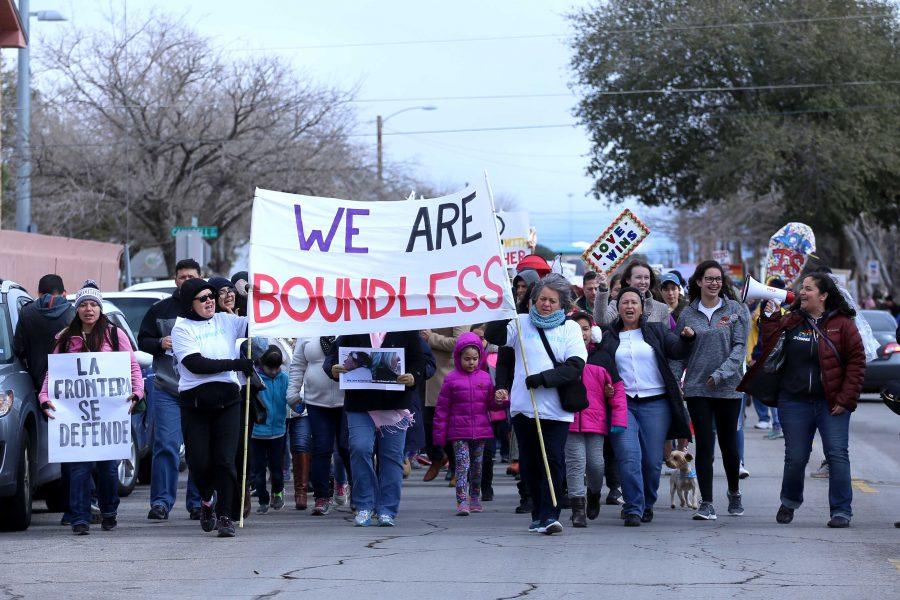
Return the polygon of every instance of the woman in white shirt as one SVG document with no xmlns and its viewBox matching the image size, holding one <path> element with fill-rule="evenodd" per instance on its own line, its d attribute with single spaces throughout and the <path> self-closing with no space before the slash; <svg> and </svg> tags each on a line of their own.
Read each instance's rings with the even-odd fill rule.
<svg viewBox="0 0 900 600">
<path fill-rule="evenodd" d="M 623 509 L 626 526 L 635 526 L 652 521 L 660 475 L 664 444 L 666 439 L 690 439 L 691 435 L 686 412 L 678 383 L 668 365 L 668 360 L 685 358 L 696 334 L 688 326 L 683 329 L 680 337 L 672 332 L 667 325 L 659 322 L 649 322 L 644 313 L 644 295 L 637 288 L 625 287 L 620 292 L 616 302 L 618 316 L 603 337 L 601 347 L 615 358 L 616 366 L 625 386 L 628 408 L 628 424 L 625 432 L 610 434 L 617 460 L 625 503 Z"/>
<path fill-rule="evenodd" d="M 218 528 L 218 537 L 233 537 L 235 532 L 231 516 L 238 486 L 235 459 L 241 434 L 240 421 L 240 384 L 236 371 L 249 376 L 254 368 L 250 359 L 239 357 L 236 342 L 247 334 L 247 318 L 223 312 L 215 312 L 216 302 L 215 288 L 201 278 L 185 281 L 180 290 L 181 312 L 172 331 L 172 347 L 179 375 L 179 402 L 181 406 L 181 421 L 187 461 L 193 478 L 201 494 L 200 526 L 206 533 Z"/>
<path fill-rule="evenodd" d="M 519 323 L 498 321 L 488 325 L 484 335 L 489 342 L 513 347 L 515 351 L 515 370 L 510 397 L 510 412 L 519 448 L 520 473 L 533 498 L 532 523 L 529 530 L 547 534 L 560 533 L 563 528 L 559 522 L 560 508 L 552 505 L 549 487 L 543 465 L 531 397 L 532 392 L 537 406 L 556 499 L 562 499 L 566 474 L 565 461 L 565 446 L 569 428 L 575 415 L 563 409 L 556 388 L 579 378 L 588 356 L 579 325 L 564 316 L 572 309 L 571 286 L 563 276 L 551 272 L 533 286 L 530 313 L 517 315 Z M 549 356 L 539 333 L 544 334 L 558 364 Z M 524 351 L 527 358 L 528 375 L 522 361 Z"/>
</svg>

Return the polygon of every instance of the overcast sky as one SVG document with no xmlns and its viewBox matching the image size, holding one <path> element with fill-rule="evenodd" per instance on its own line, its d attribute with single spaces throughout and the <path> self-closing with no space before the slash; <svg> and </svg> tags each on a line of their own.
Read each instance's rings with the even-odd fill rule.
<svg viewBox="0 0 900 600">
<path fill-rule="evenodd" d="M 451 3 L 393 0 L 388 2 L 365 0 L 298 1 L 174 0 L 132 0 L 126 4 L 129 18 L 136 20 L 152 7 L 183 16 L 200 32 L 239 55 L 249 52 L 274 52 L 289 58 L 296 67 L 321 83 L 357 89 L 359 133 L 372 135 L 358 138 L 375 152 L 375 115 L 387 116 L 406 107 L 435 106 L 433 111 L 411 110 L 386 121 L 385 133 L 519 127 L 524 129 L 385 135 L 384 158 L 409 164 L 417 178 L 453 190 L 488 171 L 495 194 L 513 198 L 521 210 L 529 211 L 540 242 L 558 250 L 579 241 L 593 241 L 623 206 L 608 207 L 588 195 L 592 183 L 584 174 L 589 143 L 586 133 L 578 127 L 541 127 L 575 124 L 572 110 L 577 100 L 570 92 L 567 12 L 588 2 L 537 0 L 479 1 L 459 0 Z M 125 4 L 122 0 L 31 0 L 31 10 L 58 9 L 78 27 L 101 26 L 111 6 L 120 11 Z M 32 55 L 40 54 L 40 40 L 67 23 L 33 23 Z M 643 245 L 641 251 L 663 250 L 673 245 L 657 231 Z M 651 225 L 666 215 L 631 204 L 626 204 Z M 451 97 L 529 95 L 558 94 L 558 96 L 493 99 L 455 99 Z M 499 38 L 508 39 L 456 41 L 462 38 Z M 413 41 L 423 43 L 387 44 Z"/>
</svg>

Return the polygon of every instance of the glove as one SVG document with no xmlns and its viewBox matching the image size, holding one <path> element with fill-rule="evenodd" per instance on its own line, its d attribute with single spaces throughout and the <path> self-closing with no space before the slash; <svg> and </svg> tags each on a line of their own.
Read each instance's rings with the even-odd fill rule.
<svg viewBox="0 0 900 600">
<path fill-rule="evenodd" d="M 533 389 L 539 387 L 545 386 L 545 381 L 542 373 L 538 373 L 530 375 L 525 378 L 525 384 L 528 389 Z"/>
<path fill-rule="evenodd" d="M 620 426 L 612 426 L 610 430 L 611 435 L 612 434 L 618 434 L 622 433 L 626 431 L 626 427 Z"/>
<path fill-rule="evenodd" d="M 231 360 L 231 370 L 236 371 L 242 372 L 245 376 L 249 377 L 253 372 L 253 363 L 251 359 L 244 357 L 239 358 Z"/>
</svg>

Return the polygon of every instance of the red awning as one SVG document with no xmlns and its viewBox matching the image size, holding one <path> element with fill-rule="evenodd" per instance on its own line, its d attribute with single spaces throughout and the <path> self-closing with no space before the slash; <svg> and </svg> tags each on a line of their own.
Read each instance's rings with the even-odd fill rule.
<svg viewBox="0 0 900 600">
<path fill-rule="evenodd" d="M 27 43 L 23 30 L 20 17 L 17 9 L 12 0 L 0 0 L 0 48 L 22 48 L 26 47 Z"/>
</svg>

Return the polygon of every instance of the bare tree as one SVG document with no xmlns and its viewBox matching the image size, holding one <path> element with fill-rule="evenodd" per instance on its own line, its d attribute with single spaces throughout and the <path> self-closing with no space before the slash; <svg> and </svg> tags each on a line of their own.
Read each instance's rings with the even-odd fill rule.
<svg viewBox="0 0 900 600">
<path fill-rule="evenodd" d="M 170 267 L 175 259 L 171 228 L 188 224 L 195 215 L 201 225 L 218 226 L 221 238 L 216 247 L 213 268 L 221 272 L 228 266 L 234 247 L 248 239 L 253 189 L 263 187 L 298 193 L 372 199 L 399 194 L 409 183 L 393 173 L 386 184 L 377 184 L 367 152 L 348 141 L 356 117 L 347 105 L 351 93 L 319 86 L 294 72 L 283 60 L 266 55 L 230 62 L 205 39 L 177 19 L 153 13 L 138 23 L 125 27 L 114 19 L 101 31 L 74 30 L 51 43 L 41 58 L 45 68 L 53 74 L 37 108 L 33 137 L 35 164 L 35 218 L 45 232 L 131 243 L 138 247 L 161 246 Z"/>
</svg>

